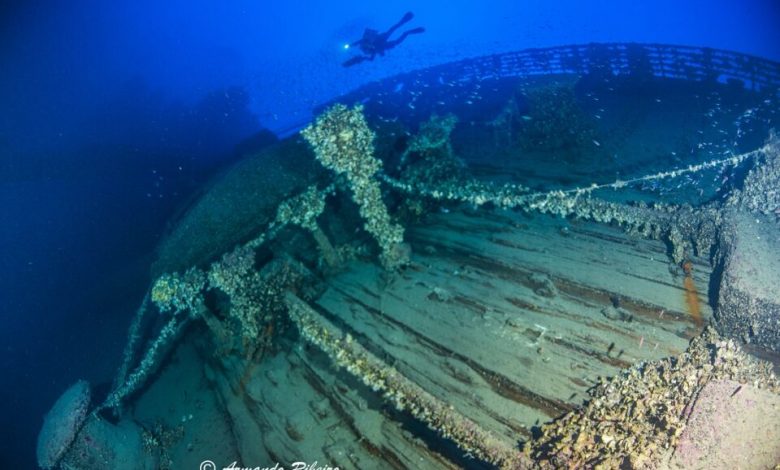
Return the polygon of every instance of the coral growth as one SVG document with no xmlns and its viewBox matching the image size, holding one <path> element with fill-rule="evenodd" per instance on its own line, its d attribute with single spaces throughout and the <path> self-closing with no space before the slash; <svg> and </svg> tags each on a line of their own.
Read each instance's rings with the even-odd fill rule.
<svg viewBox="0 0 780 470">
<path fill-rule="evenodd" d="M 150 292 L 147 292 L 141 304 L 137 310 L 131 323 L 128 334 L 128 340 L 123 351 L 122 362 L 117 371 L 114 381 L 113 388 L 115 389 L 119 387 L 126 381 L 127 375 L 138 351 L 138 344 L 142 339 L 142 324 L 149 310 L 150 302 Z"/>
<path fill-rule="evenodd" d="M 566 190 L 529 193 L 527 188 L 512 184 L 497 186 L 475 180 L 453 181 L 433 186 L 421 180 L 399 180 L 385 176 L 384 180 L 394 188 L 409 195 L 443 201 L 463 202 L 479 206 L 489 203 L 499 207 L 546 213 L 563 217 L 571 216 L 606 223 L 617 223 L 632 233 L 647 237 L 666 240 L 672 245 L 672 258 L 675 263 L 682 263 L 691 252 L 708 253 L 716 240 L 722 216 L 721 206 L 715 203 L 695 209 L 688 205 L 678 205 L 657 204 L 650 206 L 641 202 L 633 205 L 610 202 L 592 196 L 595 191 L 606 189 L 618 190 L 639 183 L 678 177 L 696 173 L 709 169 L 738 165 L 748 161 L 764 158 L 770 161 L 779 160 L 780 147 L 777 136 L 772 135 L 765 146 L 753 151 L 677 169 L 626 180 L 619 180 L 605 184 L 598 184 Z M 756 182 L 767 194 L 772 195 L 780 174 L 760 170 L 754 173 Z M 727 204 L 750 210 L 756 205 L 767 204 L 770 209 L 774 207 L 772 200 L 752 199 L 753 204 L 746 201 L 744 196 L 734 196 Z"/>
<path fill-rule="evenodd" d="M 150 455 L 156 456 L 157 466 L 158 470 L 171 470 L 177 468 L 171 456 L 171 450 L 174 445 L 183 438 L 185 431 L 184 427 L 181 423 L 172 428 L 166 426 L 162 421 L 157 421 L 151 429 L 143 429 L 141 436 L 144 451 Z"/>
<path fill-rule="evenodd" d="M 213 263 L 208 273 L 209 287 L 224 292 L 230 300 L 229 314 L 239 327 L 239 334 L 244 344 L 249 344 L 260 335 L 260 288 L 263 280 L 255 269 L 255 253 L 253 249 L 245 247 L 239 247 L 226 254 L 218 261 Z"/>
<path fill-rule="evenodd" d="M 183 311 L 192 310 L 195 306 L 203 302 L 200 295 L 205 285 L 206 279 L 204 273 L 200 270 L 196 268 L 191 268 L 181 275 L 177 274 L 163 274 L 154 284 L 151 291 L 151 300 L 157 305 L 161 312 L 166 312 L 173 311 L 175 314 Z"/>
<path fill-rule="evenodd" d="M 208 274 L 210 288 L 226 295 L 230 303 L 225 309 L 226 320 L 222 321 L 212 314 L 203 315 L 218 341 L 218 346 L 226 351 L 235 350 L 250 358 L 270 340 L 263 332 L 268 331 L 275 317 L 283 313 L 282 295 L 285 289 L 298 285 L 305 274 L 304 269 L 296 263 L 285 259 L 274 260 L 260 270 L 255 268 L 255 251 L 245 246 L 237 248 L 212 264 Z"/>
<path fill-rule="evenodd" d="M 675 446 L 685 427 L 685 412 L 703 386 L 713 380 L 726 378 L 780 393 L 780 381 L 772 373 L 770 364 L 758 361 L 745 353 L 731 340 L 722 340 L 711 326 L 700 336 L 693 339 L 686 352 L 675 357 L 639 364 L 602 383 L 590 392 L 591 398 L 584 408 L 570 413 L 543 428 L 541 438 L 531 443 L 529 454 L 545 468 L 592 468 L 600 465 L 604 468 L 648 468 L 652 462 L 657 462 L 664 451 Z"/>
<path fill-rule="evenodd" d="M 452 114 L 441 116 L 433 114 L 429 120 L 421 124 L 419 131 L 411 139 L 400 160 L 401 178 L 405 180 L 412 180 L 431 185 L 443 184 L 449 181 L 455 180 L 459 181 L 463 179 L 466 167 L 465 162 L 455 156 L 450 140 L 450 136 L 458 120 L 456 116 Z"/>
<path fill-rule="evenodd" d="M 397 246 L 403 243 L 404 230 L 402 226 L 392 223 L 387 207 L 381 198 L 381 190 L 375 174 L 381 169 L 382 162 L 374 157 L 374 134 L 368 126 L 365 119 L 362 106 L 358 105 L 350 109 L 343 105 L 337 103 L 317 118 L 315 122 L 304 129 L 301 134 L 313 148 L 317 159 L 327 168 L 345 176 L 352 191 L 354 200 L 364 221 L 364 229 L 375 238 L 380 248 L 382 264 L 388 269 L 395 269 L 407 263 L 409 259 L 404 257 L 406 250 L 399 250 Z"/>
<path fill-rule="evenodd" d="M 288 224 L 296 224 L 306 227 L 316 227 L 315 219 L 322 211 L 324 194 L 332 191 L 331 186 L 320 192 L 311 186 L 307 191 L 282 202 L 276 218 L 269 226 L 268 230 L 223 256 L 212 264 L 207 271 L 191 268 L 184 273 L 162 274 L 153 285 L 148 299 L 163 313 L 172 313 L 171 317 L 143 354 L 141 361 L 129 375 L 130 362 L 136 354 L 135 346 L 139 341 L 138 325 L 147 309 L 145 300 L 137 312 L 130 331 L 128 345 L 112 391 L 99 409 L 111 408 L 118 410 L 123 401 L 142 386 L 159 365 L 162 358 L 188 322 L 193 319 L 203 320 L 215 336 L 219 352 L 240 349 L 249 356 L 262 347 L 268 339 L 261 335 L 274 311 L 273 307 L 281 304 L 279 297 L 285 288 L 300 279 L 300 269 L 291 268 L 289 263 L 279 263 L 282 267 L 270 273 L 258 273 L 254 265 L 255 250 Z M 205 307 L 204 295 L 207 289 L 223 291 L 230 300 L 227 322 L 223 322 Z"/>
<path fill-rule="evenodd" d="M 740 189 L 733 190 L 728 199 L 726 205 L 730 207 L 742 208 L 752 212 L 780 215 L 780 187 L 778 183 L 780 179 L 780 136 L 772 132 L 766 145 L 767 151 L 761 155 L 762 159 L 760 163 L 751 169 Z"/>
<path fill-rule="evenodd" d="M 113 409 L 118 410 L 124 400 L 141 387 L 156 370 L 161 361 L 181 332 L 188 319 L 181 316 L 172 316 L 149 346 L 137 367 L 124 380 L 116 382 L 115 387 L 98 410 L 107 409 Z"/>
<path fill-rule="evenodd" d="M 206 273 L 196 268 L 191 268 L 182 274 L 165 274 L 159 277 L 153 285 L 148 297 L 157 307 L 161 313 L 172 313 L 156 337 L 148 346 L 136 368 L 128 374 L 130 364 L 136 353 L 135 346 L 139 341 L 139 325 L 147 309 L 146 299 L 139 309 L 131 326 L 128 345 L 124 352 L 122 365 L 118 371 L 112 391 L 104 402 L 98 409 L 110 408 L 118 410 L 123 400 L 139 389 L 156 370 L 163 358 L 188 322 L 203 310 L 203 293 L 207 282 Z"/>
<path fill-rule="evenodd" d="M 325 207 L 325 192 L 330 192 L 330 188 L 326 191 L 319 191 L 316 186 L 311 186 L 302 194 L 284 201 L 278 207 L 276 220 L 281 223 L 297 225 L 308 230 L 312 235 L 325 262 L 331 267 L 336 267 L 341 263 L 340 255 L 321 228 L 317 222 L 317 218 L 321 215 Z"/>
</svg>

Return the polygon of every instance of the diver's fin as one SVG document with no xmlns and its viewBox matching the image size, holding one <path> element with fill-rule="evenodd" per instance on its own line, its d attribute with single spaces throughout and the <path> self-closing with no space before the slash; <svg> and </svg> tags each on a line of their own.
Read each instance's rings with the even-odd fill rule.
<svg viewBox="0 0 780 470">
<path fill-rule="evenodd" d="M 344 62 L 342 64 L 343 67 L 349 67 L 363 62 L 370 59 L 368 58 L 370 57 L 359 55 L 361 56 L 356 56 L 351 58 Z"/>
</svg>

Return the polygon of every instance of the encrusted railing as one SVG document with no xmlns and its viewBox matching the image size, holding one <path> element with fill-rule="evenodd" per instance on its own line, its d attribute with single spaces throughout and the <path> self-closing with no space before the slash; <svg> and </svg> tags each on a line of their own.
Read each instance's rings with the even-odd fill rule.
<svg viewBox="0 0 780 470">
<path fill-rule="evenodd" d="M 780 63 L 746 54 L 702 47 L 655 44 L 623 43 L 593 43 L 584 45 L 573 45 L 530 49 L 466 59 L 395 76 L 378 82 L 370 83 L 315 109 L 315 115 L 334 102 L 350 103 L 371 101 L 391 90 L 402 90 L 413 95 L 443 84 L 457 84 L 460 88 L 483 80 L 546 75 L 568 74 L 616 76 L 659 77 L 701 82 L 734 83 L 752 91 L 774 93 L 780 91 Z M 406 102 L 390 103 L 386 100 L 383 107 L 406 106 Z"/>
</svg>

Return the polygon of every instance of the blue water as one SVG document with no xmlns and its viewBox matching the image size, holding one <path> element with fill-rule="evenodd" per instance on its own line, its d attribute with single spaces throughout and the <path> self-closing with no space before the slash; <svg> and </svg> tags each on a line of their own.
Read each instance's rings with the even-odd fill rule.
<svg viewBox="0 0 780 470">
<path fill-rule="evenodd" d="M 412 6 L 401 2 L 226 2 L 223 6 L 198 2 L 3 2 L 0 12 L 0 332 L 0 468 L 34 468 L 34 442 L 45 412 L 65 388 L 81 377 L 96 385 L 110 383 L 120 358 L 129 321 L 150 280 L 149 269 L 155 246 L 170 220 L 210 178 L 236 160 L 242 148 L 255 148 L 273 140 L 272 134 L 288 135 L 310 120 L 313 107 L 376 79 L 459 59 L 527 48 L 594 42 L 653 42 L 714 47 L 780 61 L 780 4 L 773 0 L 740 1 L 578 2 L 481 1 L 416 1 L 412 26 L 424 26 L 427 30 L 373 61 L 346 68 L 339 65 L 353 54 L 342 46 L 359 38 L 366 26 L 384 30 Z"/>
</svg>

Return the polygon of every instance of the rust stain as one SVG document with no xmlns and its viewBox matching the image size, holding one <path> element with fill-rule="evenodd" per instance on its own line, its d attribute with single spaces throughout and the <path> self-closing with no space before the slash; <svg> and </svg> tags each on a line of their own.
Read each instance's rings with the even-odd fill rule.
<svg viewBox="0 0 780 470">
<path fill-rule="evenodd" d="M 698 294 L 692 275 L 693 265 L 690 261 L 685 261 L 682 266 L 685 276 L 683 283 L 685 292 L 685 299 L 688 310 L 696 327 L 699 328 L 703 326 L 703 319 L 702 317 Z"/>
</svg>

